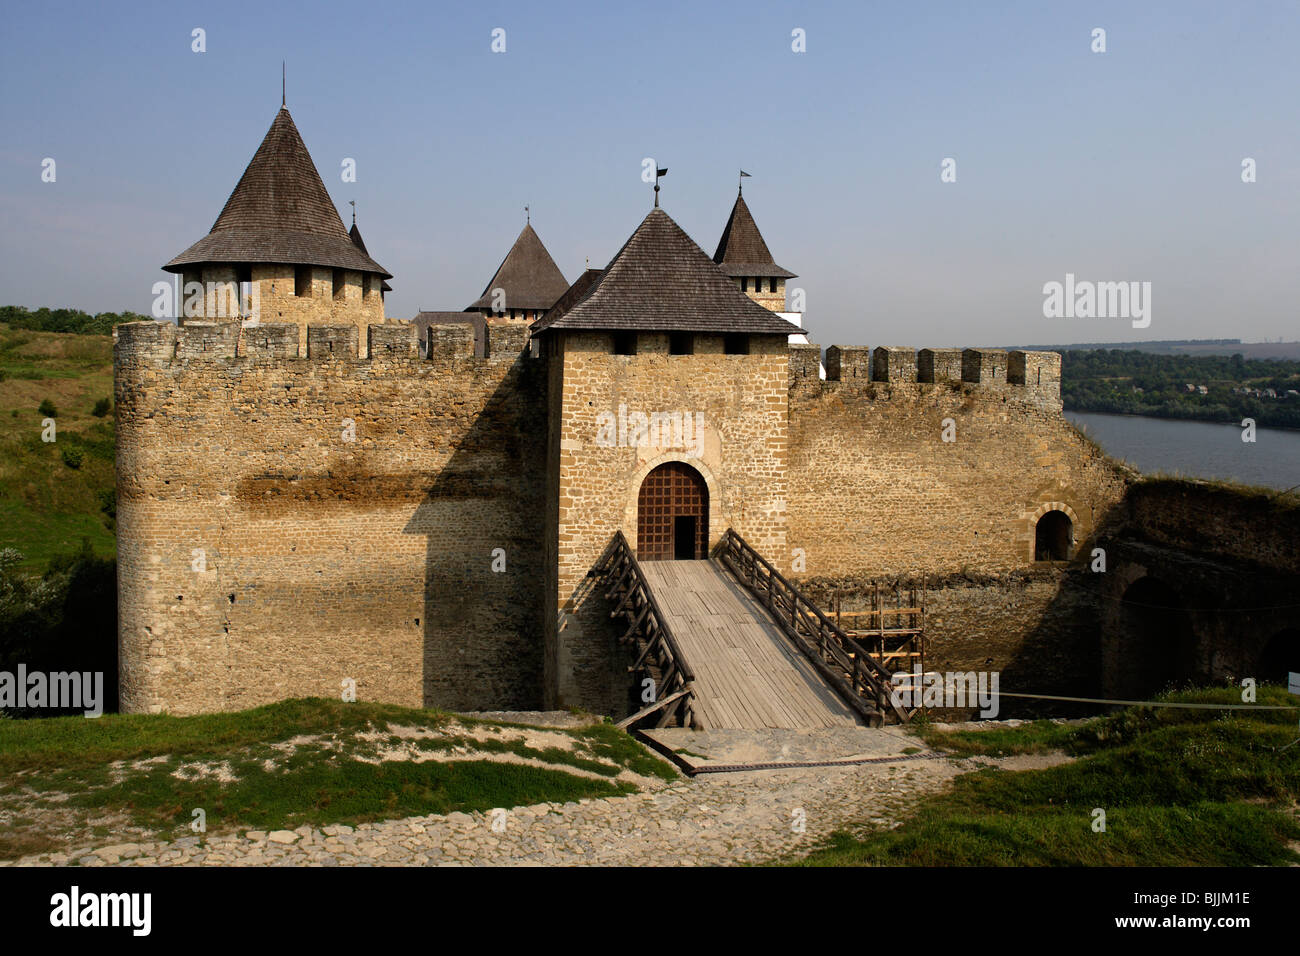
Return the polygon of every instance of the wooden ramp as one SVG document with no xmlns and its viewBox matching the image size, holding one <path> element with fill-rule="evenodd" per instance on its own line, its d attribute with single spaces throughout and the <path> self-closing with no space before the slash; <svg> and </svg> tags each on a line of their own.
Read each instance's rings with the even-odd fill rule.
<svg viewBox="0 0 1300 956">
<path fill-rule="evenodd" d="M 862 721 L 773 622 L 766 610 L 724 569 L 710 560 L 688 561 L 645 561 L 640 564 L 644 577 L 695 675 L 693 711 L 703 729 L 804 729 L 862 725 Z"/>
</svg>

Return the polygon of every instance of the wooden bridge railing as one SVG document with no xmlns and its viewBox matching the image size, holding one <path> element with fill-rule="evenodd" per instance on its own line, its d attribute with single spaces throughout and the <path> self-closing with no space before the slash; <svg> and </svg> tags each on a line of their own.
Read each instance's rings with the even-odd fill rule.
<svg viewBox="0 0 1300 956">
<path fill-rule="evenodd" d="M 625 727 L 658 711 L 655 726 L 662 727 L 674 721 L 688 727 L 694 724 L 693 699 L 695 676 L 654 597 L 631 548 L 622 532 L 618 530 L 589 575 L 601 578 L 607 588 L 605 597 L 616 604 L 610 617 L 623 615 L 629 624 L 619 642 L 634 647 L 636 658 L 628 671 L 651 677 L 655 683 L 655 701 L 619 723 Z"/>
<path fill-rule="evenodd" d="M 890 712 L 904 723 L 912 716 L 895 702 L 891 694 L 891 673 L 784 577 L 733 529 L 728 529 L 713 553 L 766 607 L 784 631 L 847 702 L 873 725 L 880 724 Z"/>
</svg>

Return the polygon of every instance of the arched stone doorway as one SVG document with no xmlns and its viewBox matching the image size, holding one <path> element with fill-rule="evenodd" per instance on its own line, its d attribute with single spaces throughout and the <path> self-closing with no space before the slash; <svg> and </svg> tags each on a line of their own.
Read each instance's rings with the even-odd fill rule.
<svg viewBox="0 0 1300 956">
<path fill-rule="evenodd" d="M 1035 561 L 1067 561 L 1071 556 L 1073 541 L 1073 524 L 1069 516 L 1060 510 L 1049 510 L 1038 519 L 1035 528 Z"/>
<path fill-rule="evenodd" d="M 1287 684 L 1289 672 L 1300 673 L 1300 628 L 1287 628 L 1278 632 L 1270 638 L 1260 654 L 1255 673 L 1257 680 L 1261 682 Z"/>
<path fill-rule="evenodd" d="M 709 517 L 709 492 L 703 476 L 691 466 L 679 461 L 669 461 L 655 468 L 645 476 L 638 495 L 637 526 L 637 555 L 640 560 L 680 560 L 703 559 L 707 556 Z"/>
<path fill-rule="evenodd" d="M 1180 686 L 1199 677 L 1195 653 L 1196 643 L 1185 605 L 1173 588 L 1160 579 L 1147 575 L 1133 582 L 1125 591 L 1120 603 L 1115 658 L 1117 669 L 1113 686 L 1125 699 L 1147 699 L 1166 688 Z"/>
</svg>

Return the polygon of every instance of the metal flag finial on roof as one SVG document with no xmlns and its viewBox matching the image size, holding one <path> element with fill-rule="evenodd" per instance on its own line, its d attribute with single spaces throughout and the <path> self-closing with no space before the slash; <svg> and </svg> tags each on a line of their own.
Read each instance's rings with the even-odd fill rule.
<svg viewBox="0 0 1300 956">
<path fill-rule="evenodd" d="M 526 215 L 526 225 L 530 225 L 530 207 L 526 204 L 524 208 Z"/>
<path fill-rule="evenodd" d="M 356 222 L 356 209 L 355 211 L 356 201 L 354 200 L 349 200 L 349 204 L 351 205 L 352 209 L 352 224 L 355 228 Z"/>
<path fill-rule="evenodd" d="M 286 73 L 287 75 L 286 61 L 282 60 L 282 108 L 286 107 Z"/>
<path fill-rule="evenodd" d="M 656 168 L 656 173 L 654 189 L 654 207 L 659 209 L 659 194 L 660 190 L 659 179 L 667 174 L 668 170 L 667 168 Z"/>
<path fill-rule="evenodd" d="M 743 178 L 752 178 L 750 174 L 742 170 L 741 169 L 739 176 L 738 195 L 743 195 Z"/>
</svg>

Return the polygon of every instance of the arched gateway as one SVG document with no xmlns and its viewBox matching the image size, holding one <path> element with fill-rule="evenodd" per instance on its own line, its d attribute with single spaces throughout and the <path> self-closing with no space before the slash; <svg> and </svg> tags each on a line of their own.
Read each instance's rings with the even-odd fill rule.
<svg viewBox="0 0 1300 956">
<path fill-rule="evenodd" d="M 682 462 L 672 461 L 656 467 L 646 475 L 638 495 L 637 554 L 638 560 L 689 560 L 707 558 L 709 515 L 709 496 L 705 480 L 697 470 Z"/>
</svg>

